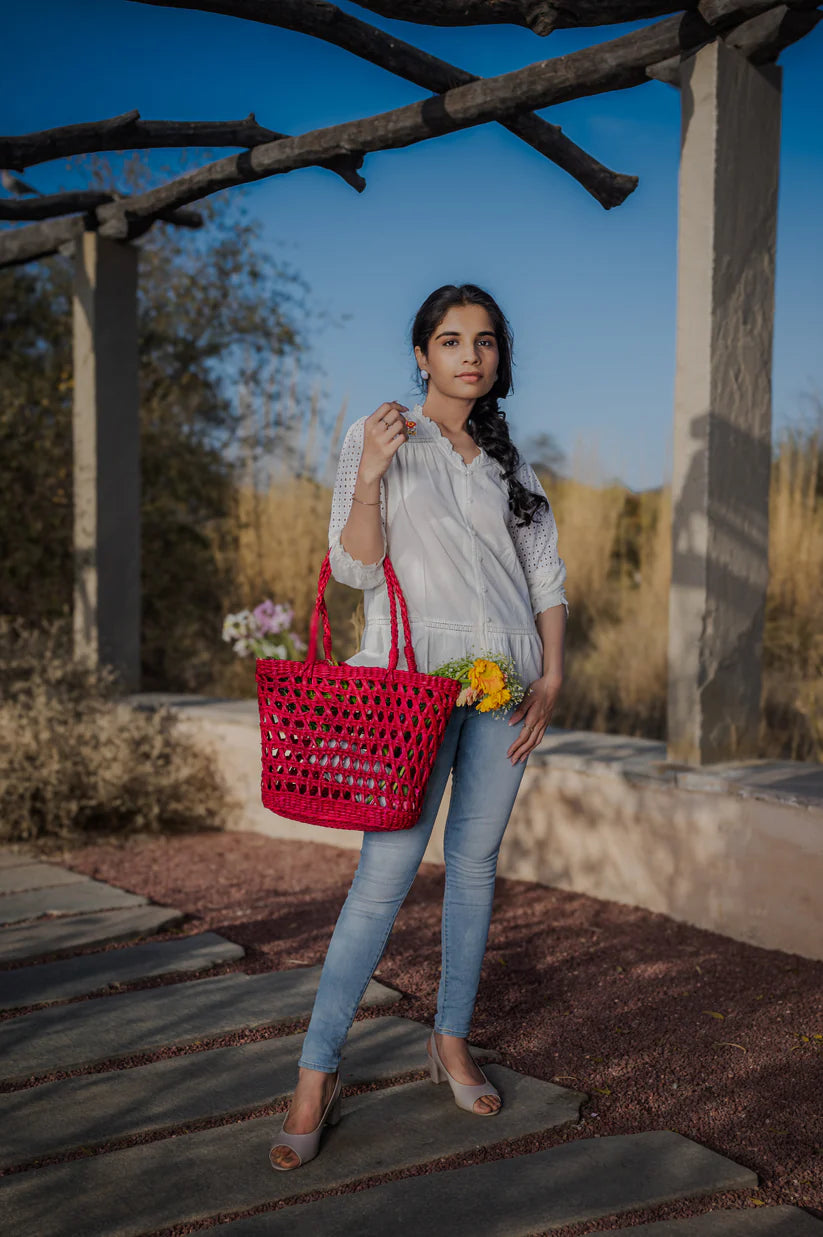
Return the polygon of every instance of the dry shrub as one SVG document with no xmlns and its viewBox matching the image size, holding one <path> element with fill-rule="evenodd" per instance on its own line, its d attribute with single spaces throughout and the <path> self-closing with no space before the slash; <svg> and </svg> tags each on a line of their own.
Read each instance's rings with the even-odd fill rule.
<svg viewBox="0 0 823 1237">
<path fill-rule="evenodd" d="M 229 805 L 227 791 L 208 752 L 180 728 L 177 714 L 169 708 L 141 712 L 118 699 L 118 679 L 110 669 L 91 669 L 71 660 L 67 624 L 56 621 L 36 629 L 5 617 L 0 623 L 0 840 L 20 842 L 87 837 L 90 832 L 101 836 L 222 828 Z"/>
</svg>

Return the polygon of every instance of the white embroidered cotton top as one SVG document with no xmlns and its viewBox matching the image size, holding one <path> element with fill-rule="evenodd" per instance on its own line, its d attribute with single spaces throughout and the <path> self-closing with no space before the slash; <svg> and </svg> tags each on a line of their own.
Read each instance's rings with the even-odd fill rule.
<svg viewBox="0 0 823 1237">
<path fill-rule="evenodd" d="M 408 417 L 416 421 L 417 433 L 400 446 L 379 483 L 383 552 L 377 563 L 365 564 L 351 556 L 339 539 L 349 515 L 363 447 L 365 415 L 347 430 L 340 454 L 333 495 L 329 531 L 330 566 L 335 580 L 364 591 L 365 626 L 360 649 L 346 664 L 388 666 L 391 641 L 388 594 L 382 565 L 387 549 L 407 605 L 417 670 L 430 673 L 446 661 L 487 652 L 511 655 L 525 686 L 542 675 L 542 642 L 534 620 L 538 612 L 562 604 L 568 609 L 564 588 L 566 568 L 557 551 L 557 529 L 551 506 L 539 510 L 529 526 L 519 527 L 508 505 L 508 488 L 501 465 L 482 449 L 469 465 L 418 403 Z M 516 475 L 528 490 L 546 494 L 530 464 L 523 460 Z M 407 669 L 401 616 L 397 605 L 399 668 Z"/>
</svg>

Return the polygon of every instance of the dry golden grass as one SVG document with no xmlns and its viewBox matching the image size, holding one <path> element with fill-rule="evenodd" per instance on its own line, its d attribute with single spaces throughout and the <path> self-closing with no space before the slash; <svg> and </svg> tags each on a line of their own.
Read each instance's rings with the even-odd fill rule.
<svg viewBox="0 0 823 1237">
<path fill-rule="evenodd" d="M 662 739 L 665 735 L 669 585 L 671 568 L 671 494 L 669 486 L 637 494 L 621 486 L 561 477 L 544 480 L 560 529 L 559 548 L 568 570 L 566 589 L 570 607 L 564 686 L 553 721 L 557 725 Z M 820 434 L 788 432 L 775 447 L 770 496 L 770 574 L 764 647 L 763 715 L 760 756 L 823 760 L 823 445 Z M 257 604 L 265 596 L 294 605 L 296 630 L 307 636 L 319 566 L 326 551 L 331 488 L 305 476 L 275 480 L 265 492 L 246 485 L 237 490 L 236 527 L 238 595 L 226 599 L 226 611 Z M 363 625 L 362 596 L 331 581 L 326 592 L 337 656 L 341 661 L 358 649 Z M 215 687 L 240 695 L 255 694 L 253 662 L 249 659 L 226 674 Z"/>
<path fill-rule="evenodd" d="M 776 732 L 785 738 L 780 754 L 795 759 L 823 759 L 823 434 L 820 429 L 802 432 L 788 430 L 781 439 L 772 468 L 770 505 L 769 580 L 764 655 L 764 715 L 769 735 Z"/>
</svg>

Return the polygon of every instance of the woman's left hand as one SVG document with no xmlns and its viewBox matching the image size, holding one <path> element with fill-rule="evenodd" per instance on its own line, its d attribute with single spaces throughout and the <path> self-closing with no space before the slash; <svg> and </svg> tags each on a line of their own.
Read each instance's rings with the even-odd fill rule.
<svg viewBox="0 0 823 1237">
<path fill-rule="evenodd" d="M 513 766 L 521 760 L 525 761 L 529 754 L 540 742 L 551 719 L 553 711 L 563 680 L 555 676 L 543 676 L 532 683 L 521 701 L 508 719 L 511 726 L 525 717 L 524 726 L 507 752 Z"/>
</svg>

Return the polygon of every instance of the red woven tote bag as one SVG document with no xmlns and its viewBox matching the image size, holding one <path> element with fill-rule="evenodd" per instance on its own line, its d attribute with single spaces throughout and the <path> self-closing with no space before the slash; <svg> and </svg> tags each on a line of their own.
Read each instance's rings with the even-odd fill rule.
<svg viewBox="0 0 823 1237">
<path fill-rule="evenodd" d="M 391 614 L 391 648 L 388 667 L 361 667 L 333 663 L 330 626 L 324 596 L 331 570 L 328 552 L 321 567 L 306 660 L 257 659 L 256 670 L 262 746 L 262 803 L 281 816 L 328 827 L 368 831 L 408 829 L 419 820 L 424 793 L 444 731 L 462 685 L 455 679 L 417 671 L 406 604 L 388 554 L 383 563 Z M 397 600 L 401 608 L 408 670 L 397 669 L 398 651 Z M 322 617 L 325 660 L 316 660 L 318 618 Z"/>
</svg>

